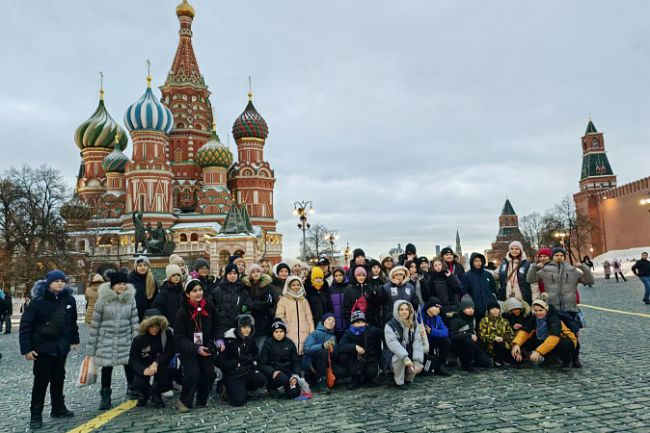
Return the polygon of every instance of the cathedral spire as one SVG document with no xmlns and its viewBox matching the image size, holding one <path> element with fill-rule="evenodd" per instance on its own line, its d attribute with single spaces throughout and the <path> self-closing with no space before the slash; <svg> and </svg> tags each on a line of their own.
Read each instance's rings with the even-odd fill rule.
<svg viewBox="0 0 650 433">
<path fill-rule="evenodd" d="M 180 23 L 179 38 L 179 42 L 171 69 L 169 73 L 164 87 L 176 84 L 192 85 L 201 88 L 206 88 L 204 80 L 200 72 L 192 44 L 192 23 L 195 16 L 194 8 L 185 0 L 177 6 L 176 11 Z"/>
</svg>

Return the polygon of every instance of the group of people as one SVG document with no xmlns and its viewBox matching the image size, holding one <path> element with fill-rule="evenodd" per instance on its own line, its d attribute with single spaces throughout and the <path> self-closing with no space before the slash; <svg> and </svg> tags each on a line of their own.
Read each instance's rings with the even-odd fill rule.
<svg viewBox="0 0 650 433">
<path fill-rule="evenodd" d="M 547 366 L 580 367 L 578 332 L 581 320 L 578 304 L 578 284 L 594 284 L 589 267 L 566 264 L 567 253 L 561 248 L 539 250 L 536 263 L 528 260 L 520 242 L 512 242 L 504 261 L 493 271 L 487 270 L 484 255 L 472 253 L 467 271 L 449 247 L 433 260 L 418 256 L 415 246 L 408 243 L 405 253 L 396 260 L 387 255 L 377 260 L 368 258 L 362 249 L 355 249 L 350 266 L 332 268 L 325 257 L 305 273 L 301 262 L 272 264 L 265 260 L 247 266 L 242 257 L 233 257 L 220 278 L 212 275 L 207 259 L 195 259 L 191 272 L 179 255 L 171 255 L 164 282 L 158 287 L 146 256 L 136 257 L 131 271 L 94 276 L 87 291 L 88 352 L 101 372 L 100 410 L 111 408 L 112 369 L 124 368 L 128 392 L 138 399 L 137 406 L 164 407 L 163 395 L 173 395 L 173 388 L 181 389 L 175 407 L 182 412 L 206 406 L 218 372 L 218 393 L 233 406 L 244 405 L 253 391 L 264 387 L 270 395 L 283 395 L 288 398 L 309 398 L 311 391 L 327 391 L 341 381 L 351 388 L 392 383 L 398 389 L 406 389 L 419 374 L 449 375 L 448 365 L 456 364 L 469 373 L 493 366 L 518 365 L 527 360 Z M 66 356 L 79 341 L 76 304 L 63 272 L 54 269 L 34 285 L 31 302 L 20 319 L 20 350 L 34 365 L 30 426 L 40 428 L 46 388 L 50 386 L 53 418 L 74 416 L 64 403 L 63 388 Z"/>
</svg>

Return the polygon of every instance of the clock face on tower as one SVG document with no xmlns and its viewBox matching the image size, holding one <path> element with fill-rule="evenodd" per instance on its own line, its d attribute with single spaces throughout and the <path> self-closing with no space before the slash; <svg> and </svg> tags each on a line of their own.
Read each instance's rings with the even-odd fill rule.
<svg viewBox="0 0 650 433">
<path fill-rule="evenodd" d="M 595 137 L 592 142 L 592 146 L 593 148 L 597 148 L 599 145 L 599 143 L 597 139 Z"/>
</svg>

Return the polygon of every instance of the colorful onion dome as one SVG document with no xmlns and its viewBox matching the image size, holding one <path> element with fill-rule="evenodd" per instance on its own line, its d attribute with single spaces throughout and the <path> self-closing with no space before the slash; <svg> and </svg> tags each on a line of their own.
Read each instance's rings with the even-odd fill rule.
<svg viewBox="0 0 650 433">
<path fill-rule="evenodd" d="M 178 17 L 183 16 L 187 16 L 191 18 L 194 18 L 195 14 L 195 10 L 194 9 L 189 3 L 187 0 L 183 0 L 176 8 L 176 13 Z"/>
<path fill-rule="evenodd" d="M 114 150 L 103 159 L 102 166 L 106 173 L 116 172 L 123 173 L 125 170 L 126 165 L 129 161 L 129 159 L 120 149 L 118 144 L 120 137 L 116 135 Z"/>
<path fill-rule="evenodd" d="M 121 138 L 119 143 L 121 151 L 127 147 L 128 139 L 124 130 L 109 114 L 104 104 L 103 89 L 100 89 L 100 98 L 98 106 L 92 116 L 80 125 L 75 131 L 74 138 L 76 144 L 80 150 L 91 148 L 113 148 L 115 137 L 118 134 Z"/>
<path fill-rule="evenodd" d="M 268 127 L 266 122 L 262 116 L 258 113 L 253 104 L 252 99 L 252 93 L 248 92 L 249 101 L 244 111 L 235 121 L 232 128 L 232 133 L 235 139 L 246 138 L 251 138 L 266 139 L 268 135 Z"/>
<path fill-rule="evenodd" d="M 197 151 L 195 159 L 196 164 L 204 168 L 207 167 L 220 167 L 229 168 L 233 162 L 233 155 L 229 149 L 221 142 L 216 132 L 216 125 L 213 123 L 212 135 L 209 141 L 205 144 Z"/>
<path fill-rule="evenodd" d="M 129 107 L 126 112 L 124 118 L 125 125 L 129 131 L 151 130 L 158 131 L 168 134 L 171 130 L 173 125 L 173 117 L 171 111 L 158 100 L 154 95 L 151 88 L 151 75 L 147 76 L 147 88 L 143 96 L 136 102 Z"/>
<path fill-rule="evenodd" d="M 76 192 L 75 193 L 72 199 L 61 206 L 60 210 L 60 214 L 66 221 L 85 220 L 91 218 L 92 214 L 92 210 L 86 203 L 81 200 Z"/>
</svg>

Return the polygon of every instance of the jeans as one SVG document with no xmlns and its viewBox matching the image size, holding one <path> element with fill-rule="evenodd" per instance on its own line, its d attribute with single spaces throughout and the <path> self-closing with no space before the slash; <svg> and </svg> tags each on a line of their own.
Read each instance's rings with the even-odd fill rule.
<svg viewBox="0 0 650 433">
<path fill-rule="evenodd" d="M 649 302 L 650 300 L 650 276 L 641 276 L 638 278 L 642 281 L 643 285 L 644 283 L 645 291 L 643 299 L 644 302 Z"/>
</svg>

